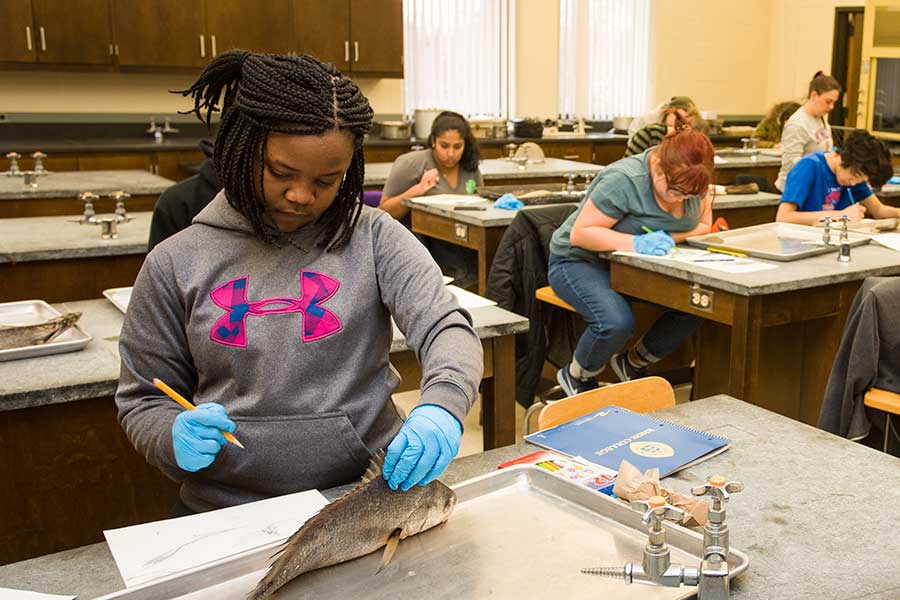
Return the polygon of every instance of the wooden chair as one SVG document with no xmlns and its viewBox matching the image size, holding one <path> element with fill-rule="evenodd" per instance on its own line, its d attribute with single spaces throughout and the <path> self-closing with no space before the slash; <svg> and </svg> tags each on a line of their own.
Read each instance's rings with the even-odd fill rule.
<svg viewBox="0 0 900 600">
<path fill-rule="evenodd" d="M 652 376 L 626 382 L 610 385 L 562 399 L 546 405 L 538 415 L 538 429 L 542 430 L 555 426 L 609 405 L 615 405 L 635 412 L 642 413 L 675 405 L 675 398 L 673 388 L 664 378 Z"/>
<path fill-rule="evenodd" d="M 864 402 L 865 406 L 885 412 L 885 426 L 883 451 L 887 452 L 891 432 L 893 428 L 891 424 L 891 415 L 900 415 L 900 394 L 882 389 L 874 388 L 870 388 L 866 393 L 864 397 Z"/>
</svg>

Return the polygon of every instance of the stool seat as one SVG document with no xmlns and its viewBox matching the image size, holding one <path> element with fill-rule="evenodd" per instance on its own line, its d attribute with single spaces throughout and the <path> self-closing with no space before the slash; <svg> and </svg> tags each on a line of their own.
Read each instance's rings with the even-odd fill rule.
<svg viewBox="0 0 900 600">
<path fill-rule="evenodd" d="M 870 388 L 864 397 L 864 404 L 869 407 L 896 415 L 900 413 L 900 394 L 893 392 L 876 388 Z"/>
<path fill-rule="evenodd" d="M 559 307 L 569 311 L 576 312 L 573 307 L 558 297 L 550 286 L 545 286 L 535 291 L 535 297 L 539 300 Z"/>
<path fill-rule="evenodd" d="M 864 397 L 864 405 L 871 408 L 885 412 L 885 421 L 883 451 L 887 453 L 889 445 L 890 434 L 894 429 L 891 423 L 890 414 L 900 415 L 900 394 L 886 390 L 875 388 L 870 388 L 866 393 Z"/>
</svg>

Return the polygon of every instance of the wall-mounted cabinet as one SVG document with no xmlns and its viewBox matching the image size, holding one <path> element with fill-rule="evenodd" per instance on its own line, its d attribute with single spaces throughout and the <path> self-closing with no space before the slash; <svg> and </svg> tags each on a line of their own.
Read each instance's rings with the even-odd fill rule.
<svg viewBox="0 0 900 600">
<path fill-rule="evenodd" d="M 113 64 L 114 48 L 112 38 L 110 5 L 108 0 L 1 0 L 0 5 L 0 61 L 4 62 L 58 65 L 108 66 Z"/>
<path fill-rule="evenodd" d="M 296 34 L 295 52 L 314 55 L 324 61 L 334 63 L 343 73 L 387 77 L 403 77 L 403 35 L 402 0 L 337 0 L 326 3 L 316 0 L 294 0 L 294 30 Z"/>
<path fill-rule="evenodd" d="M 235 48 L 271 53 L 308 53 L 335 64 L 344 73 L 384 77 L 403 77 L 403 37 L 402 0 L 191 0 L 0 0 L 0 62 L 11 68 L 44 68 L 38 65 L 83 65 L 95 69 L 97 65 L 134 71 L 200 69 L 214 56 Z"/>
</svg>

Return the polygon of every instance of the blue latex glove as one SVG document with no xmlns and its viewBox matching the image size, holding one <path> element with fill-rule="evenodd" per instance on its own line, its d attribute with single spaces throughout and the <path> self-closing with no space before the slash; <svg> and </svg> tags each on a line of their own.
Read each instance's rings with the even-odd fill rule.
<svg viewBox="0 0 900 600">
<path fill-rule="evenodd" d="M 407 491 L 414 485 L 426 485 L 441 475 L 459 450 L 462 428 L 458 420 L 444 408 L 436 405 L 426 404 L 417 407 L 412 411 L 396 436 L 388 446 L 383 468 L 383 475 L 390 488 L 395 490 L 399 487 L 403 491 Z"/>
<path fill-rule="evenodd" d="M 494 208 L 509 210 L 517 210 L 524 207 L 524 203 L 516 198 L 512 193 L 505 193 L 493 203 Z"/>
<path fill-rule="evenodd" d="M 212 464 L 221 448 L 226 442 L 221 430 L 233 432 L 237 427 L 228 417 L 224 408 L 216 403 L 205 403 L 197 406 L 195 410 L 185 411 L 177 416 L 172 428 L 172 436 L 176 461 L 179 467 L 187 471 L 196 472 Z"/>
<path fill-rule="evenodd" d="M 633 241 L 633 245 L 636 252 L 643 254 L 658 256 L 665 256 L 675 245 L 674 240 L 664 231 L 659 230 L 654 232 L 634 236 Z"/>
</svg>

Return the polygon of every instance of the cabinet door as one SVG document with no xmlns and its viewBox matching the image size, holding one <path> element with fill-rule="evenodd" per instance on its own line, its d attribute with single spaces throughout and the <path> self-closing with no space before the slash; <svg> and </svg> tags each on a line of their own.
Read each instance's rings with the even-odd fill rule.
<svg viewBox="0 0 900 600">
<path fill-rule="evenodd" d="M 291 0 L 267 0 L 263 2 L 256 0 L 217 0 L 207 2 L 207 31 L 210 36 L 210 49 L 213 56 L 228 50 L 237 48 L 261 52 L 286 54 L 293 48 L 292 15 Z"/>
<path fill-rule="evenodd" d="M 297 53 L 313 55 L 323 61 L 332 63 L 340 70 L 345 73 L 349 72 L 352 53 L 350 34 L 350 5 L 348 0 L 335 0 L 331 2 L 323 2 L 319 0 L 294 0 L 294 30 L 296 38 L 296 45 L 294 49 Z"/>
<path fill-rule="evenodd" d="M 545 156 L 573 161 L 588 163 L 592 163 L 592 144 L 588 143 L 542 143 L 541 146 L 544 151 Z"/>
<path fill-rule="evenodd" d="M 351 0 L 350 5 L 351 58 L 352 62 L 351 70 L 355 73 L 370 73 L 385 76 L 403 76 L 403 33 L 402 0 Z"/>
<path fill-rule="evenodd" d="M 35 43 L 31 0 L 1 0 L 0 5 L 0 62 L 36 62 Z"/>
<path fill-rule="evenodd" d="M 33 0 L 35 28 L 35 45 L 37 49 L 38 62 L 58 64 L 112 65 L 112 38 L 109 0 Z"/>
<path fill-rule="evenodd" d="M 119 53 L 118 59 L 121 66 L 177 67 L 203 67 L 209 59 L 211 50 L 204 28 L 204 2 L 200 0 L 114 0 L 114 25 Z"/>
</svg>

